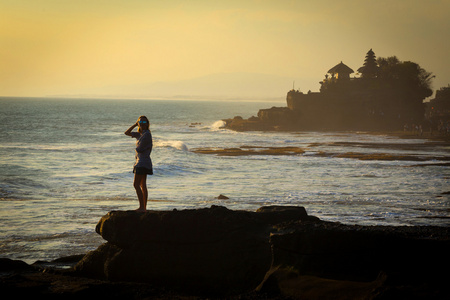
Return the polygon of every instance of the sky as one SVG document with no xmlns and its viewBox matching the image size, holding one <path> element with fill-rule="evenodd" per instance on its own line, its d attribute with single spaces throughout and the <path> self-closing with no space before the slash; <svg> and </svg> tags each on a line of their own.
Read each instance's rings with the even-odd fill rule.
<svg viewBox="0 0 450 300">
<path fill-rule="evenodd" d="M 165 0 L 0 0 L 0 96 L 27 97 L 59 96 L 144 98 L 185 97 L 262 97 L 285 99 L 287 91 L 293 87 L 305 92 L 319 90 L 319 83 L 329 69 L 342 61 L 355 71 L 362 66 L 366 53 L 372 48 L 377 57 L 397 56 L 401 61 L 413 61 L 436 76 L 433 89 L 450 85 L 450 0 L 323 0 L 319 1 L 299 0 L 238 0 L 210 1 L 194 0 L 189 1 Z"/>
</svg>

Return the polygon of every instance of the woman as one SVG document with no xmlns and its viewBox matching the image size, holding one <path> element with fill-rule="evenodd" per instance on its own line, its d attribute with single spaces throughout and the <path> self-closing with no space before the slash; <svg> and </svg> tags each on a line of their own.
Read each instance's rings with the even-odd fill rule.
<svg viewBox="0 0 450 300">
<path fill-rule="evenodd" d="M 132 125 L 124 134 L 137 139 L 136 146 L 136 160 L 133 171 L 134 175 L 134 182 L 133 184 L 136 191 L 139 202 L 139 207 L 137 211 L 145 212 L 148 198 L 148 191 L 146 183 L 147 178 L 147 174 L 153 175 L 152 162 L 150 156 L 152 149 L 152 136 L 149 128 L 150 124 L 148 118 L 145 116 L 140 116 L 135 124 Z M 138 132 L 131 132 L 136 127 L 138 127 Z"/>
</svg>

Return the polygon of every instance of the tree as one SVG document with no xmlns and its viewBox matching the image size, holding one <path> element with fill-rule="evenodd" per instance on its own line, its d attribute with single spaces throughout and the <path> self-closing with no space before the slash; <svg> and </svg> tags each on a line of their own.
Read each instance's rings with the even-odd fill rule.
<svg viewBox="0 0 450 300">
<path fill-rule="evenodd" d="M 377 61 L 379 68 L 379 73 L 378 71 L 379 78 L 388 79 L 394 79 L 396 76 L 394 71 L 397 65 L 400 64 L 400 60 L 395 56 L 391 56 L 391 57 L 384 58 L 380 57 L 377 60 Z"/>
<path fill-rule="evenodd" d="M 423 99 L 424 98 L 432 95 L 432 79 L 436 77 L 431 73 L 422 68 L 416 63 L 409 61 L 402 62 L 395 56 L 385 58 L 378 58 L 377 63 L 378 61 L 379 69 L 378 78 L 383 80 L 392 87 L 409 89 L 412 92 Z"/>
</svg>

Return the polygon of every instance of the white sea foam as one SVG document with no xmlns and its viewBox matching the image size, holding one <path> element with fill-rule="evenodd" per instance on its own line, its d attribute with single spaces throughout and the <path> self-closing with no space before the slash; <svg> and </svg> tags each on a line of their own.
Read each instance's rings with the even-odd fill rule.
<svg viewBox="0 0 450 300">
<path fill-rule="evenodd" d="M 162 147 L 175 148 L 175 149 L 184 151 L 188 151 L 188 148 L 186 144 L 182 141 L 162 141 L 158 140 L 160 141 L 155 141 L 153 146 L 156 147 Z"/>
<path fill-rule="evenodd" d="M 215 122 L 210 126 L 211 130 L 215 130 L 215 131 L 223 129 L 226 124 L 225 121 L 221 120 Z"/>
</svg>

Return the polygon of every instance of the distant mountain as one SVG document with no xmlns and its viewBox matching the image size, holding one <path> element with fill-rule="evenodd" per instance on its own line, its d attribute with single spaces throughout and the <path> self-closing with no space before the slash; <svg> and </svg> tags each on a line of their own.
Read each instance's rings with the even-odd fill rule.
<svg viewBox="0 0 450 300">
<path fill-rule="evenodd" d="M 102 96 L 110 96 L 146 98 L 160 98 L 164 99 L 168 98 L 179 99 L 232 99 L 255 100 L 270 100 L 285 99 L 287 92 L 292 89 L 294 78 L 252 73 L 219 73 L 186 80 L 174 81 L 156 82 L 145 84 L 107 87 L 102 90 Z"/>
</svg>

